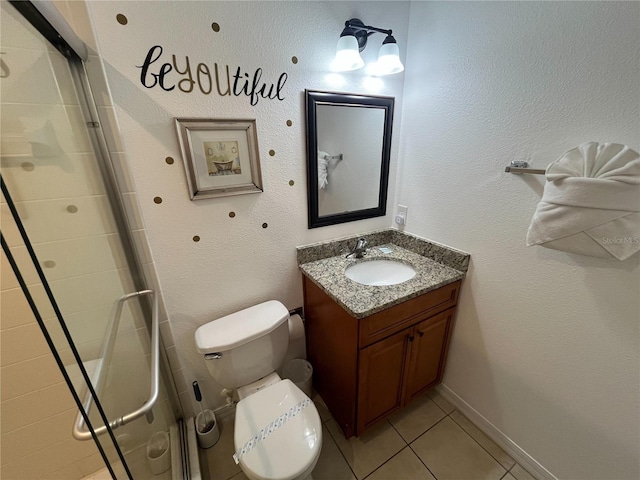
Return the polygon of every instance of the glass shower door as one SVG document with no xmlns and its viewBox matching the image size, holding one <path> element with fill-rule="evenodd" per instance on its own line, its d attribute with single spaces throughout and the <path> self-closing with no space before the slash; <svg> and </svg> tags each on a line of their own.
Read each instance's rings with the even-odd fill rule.
<svg viewBox="0 0 640 480">
<path fill-rule="evenodd" d="M 160 364 L 156 295 L 145 287 L 126 224 L 108 167 L 96 147 L 95 119 L 87 118 L 86 93 L 82 86 L 83 68 L 79 58 L 64 58 L 13 6 L 2 0 L 0 45 L 1 55 L 0 95 L 1 109 L 0 127 L 2 179 L 6 191 L 1 204 L 2 236 L 19 272 L 23 272 L 25 297 L 30 297 L 50 336 L 60 362 L 86 412 L 88 419 L 111 466 L 111 474 L 117 478 L 182 478 L 181 456 L 175 450 L 180 436 L 175 423 L 180 410 L 174 399 L 171 382 L 161 373 Z M 157 448 L 168 446 L 168 439 L 173 435 L 173 468 L 158 476 L 158 462 L 151 465 L 147 458 L 147 444 L 152 437 Z M 78 442 L 94 442 L 95 438 L 80 413 L 68 424 L 68 432 Z M 18 313 L 17 327 L 9 327 L 15 336 L 32 312 Z"/>
</svg>

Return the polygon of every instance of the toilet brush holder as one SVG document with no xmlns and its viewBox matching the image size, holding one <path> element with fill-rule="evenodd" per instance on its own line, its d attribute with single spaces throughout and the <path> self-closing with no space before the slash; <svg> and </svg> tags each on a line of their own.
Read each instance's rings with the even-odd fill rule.
<svg viewBox="0 0 640 480">
<path fill-rule="evenodd" d="M 219 426 L 214 414 L 211 410 L 206 409 L 197 414 L 195 421 L 196 430 L 198 443 L 201 448 L 209 448 L 216 444 L 220 437 L 220 431 Z"/>
<path fill-rule="evenodd" d="M 194 381 L 192 384 L 196 400 L 200 408 L 200 413 L 198 413 L 195 419 L 195 427 L 198 443 L 201 448 L 210 448 L 220 439 L 220 430 L 214 414 L 210 409 L 202 409 L 202 395 L 197 381 Z"/>
</svg>

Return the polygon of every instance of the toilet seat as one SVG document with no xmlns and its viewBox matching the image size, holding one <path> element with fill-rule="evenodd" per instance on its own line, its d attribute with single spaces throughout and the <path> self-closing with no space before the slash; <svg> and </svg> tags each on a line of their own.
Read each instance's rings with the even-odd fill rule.
<svg viewBox="0 0 640 480">
<path fill-rule="evenodd" d="M 260 480 L 287 480 L 305 477 L 311 473 L 319 456 L 322 443 L 322 427 L 319 415 L 315 406 L 302 391 L 289 380 L 285 379 L 243 399 L 236 406 L 234 441 L 236 452 L 264 428 L 298 405 L 304 405 L 296 414 L 288 417 L 285 422 L 280 422 L 267 436 L 253 445 L 240 459 L 241 468 L 248 476 Z"/>
</svg>

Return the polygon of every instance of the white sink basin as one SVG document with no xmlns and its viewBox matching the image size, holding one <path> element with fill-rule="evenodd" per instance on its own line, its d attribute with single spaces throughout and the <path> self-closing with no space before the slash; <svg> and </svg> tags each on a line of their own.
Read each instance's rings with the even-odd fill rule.
<svg viewBox="0 0 640 480">
<path fill-rule="evenodd" d="M 381 259 L 361 262 L 347 267 L 345 273 L 348 278 L 358 283 L 366 285 L 376 286 L 395 285 L 412 279 L 417 273 L 411 266 L 401 262 L 389 259 Z"/>
</svg>

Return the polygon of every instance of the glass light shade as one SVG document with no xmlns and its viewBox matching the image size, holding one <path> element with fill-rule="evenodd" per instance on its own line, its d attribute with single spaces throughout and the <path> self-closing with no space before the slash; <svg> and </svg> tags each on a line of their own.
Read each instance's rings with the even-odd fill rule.
<svg viewBox="0 0 640 480">
<path fill-rule="evenodd" d="M 346 71 L 355 70 L 364 67 L 364 62 L 360 55 L 358 42 L 354 35 L 346 35 L 340 37 L 337 45 L 335 58 L 332 64 L 333 69 L 337 71 Z"/>
<path fill-rule="evenodd" d="M 382 45 L 379 52 L 378 61 L 376 65 L 375 71 L 377 75 L 385 75 L 398 73 L 403 71 L 404 67 L 399 57 L 399 49 L 396 42 L 389 42 Z"/>
</svg>

